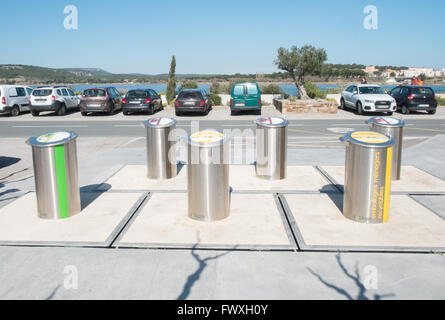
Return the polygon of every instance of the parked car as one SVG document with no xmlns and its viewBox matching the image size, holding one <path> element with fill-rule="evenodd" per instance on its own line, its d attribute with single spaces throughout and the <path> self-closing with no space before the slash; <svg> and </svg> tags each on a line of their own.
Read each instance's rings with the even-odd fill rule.
<svg viewBox="0 0 445 320">
<path fill-rule="evenodd" d="M 122 103 L 123 99 L 117 89 L 113 87 L 105 87 L 103 88 L 91 88 L 84 90 L 81 99 L 80 105 L 80 109 L 82 116 L 86 116 L 90 112 L 99 112 L 106 113 L 110 115 L 114 114 L 115 111 L 122 109 Z"/>
<path fill-rule="evenodd" d="M 231 99 L 230 101 L 231 115 L 235 115 L 240 111 L 248 110 L 252 110 L 256 111 L 256 114 L 260 115 L 261 113 L 262 102 L 261 101 L 261 94 L 259 85 L 255 82 L 245 82 L 241 83 L 237 83 L 233 84 L 231 91 Z"/>
<path fill-rule="evenodd" d="M 75 109 L 79 107 L 80 99 L 74 92 L 71 88 L 64 86 L 50 86 L 48 87 L 39 87 L 33 90 L 30 99 L 30 106 L 31 112 L 33 116 L 37 116 L 43 111 L 55 111 L 57 115 L 62 116 L 66 114 L 67 110 L 71 109 Z"/>
<path fill-rule="evenodd" d="M 435 94 L 431 87 L 418 86 L 406 85 L 401 85 L 391 90 L 390 95 L 394 97 L 397 103 L 397 109 L 401 111 L 404 114 L 408 114 L 413 111 L 426 111 L 430 114 L 435 114 L 437 107 L 437 102 Z"/>
<path fill-rule="evenodd" d="M 176 99 L 175 104 L 175 113 L 177 116 L 184 112 L 199 112 L 207 115 L 212 108 L 211 102 L 207 94 L 204 90 L 200 89 L 182 89 L 179 93 Z"/>
<path fill-rule="evenodd" d="M 388 94 L 378 85 L 364 84 L 359 84 L 357 85 L 351 85 L 344 90 L 341 94 L 340 105 L 341 109 L 349 108 L 356 109 L 358 114 L 362 114 L 365 112 L 385 112 L 390 116 L 396 109 L 396 100 Z"/>
<path fill-rule="evenodd" d="M 161 97 L 152 89 L 138 89 L 134 90 L 129 90 L 125 96 L 122 102 L 123 102 L 122 107 L 124 115 L 127 115 L 131 112 L 148 112 L 152 114 L 157 110 L 161 110 L 163 109 Z"/>
<path fill-rule="evenodd" d="M 9 114 L 12 116 L 18 116 L 22 112 L 29 111 L 29 98 L 33 88 L 23 86 L 9 85 L 0 85 L 0 114 Z"/>
</svg>

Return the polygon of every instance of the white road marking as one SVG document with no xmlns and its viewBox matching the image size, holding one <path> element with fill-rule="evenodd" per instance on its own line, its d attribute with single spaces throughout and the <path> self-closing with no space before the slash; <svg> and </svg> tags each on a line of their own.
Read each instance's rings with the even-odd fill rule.
<svg viewBox="0 0 445 320">
<path fill-rule="evenodd" d="M 52 125 L 47 125 L 45 126 L 11 126 L 14 128 L 68 128 L 66 127 L 73 128 L 84 128 L 89 126 L 83 125 L 76 125 L 78 126 L 66 125 L 62 126 L 60 125 L 56 126 Z"/>
</svg>

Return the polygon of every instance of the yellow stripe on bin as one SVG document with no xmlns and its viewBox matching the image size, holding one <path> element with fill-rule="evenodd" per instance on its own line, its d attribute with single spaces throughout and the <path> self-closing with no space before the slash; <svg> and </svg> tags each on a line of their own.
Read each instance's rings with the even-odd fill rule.
<svg viewBox="0 0 445 320">
<path fill-rule="evenodd" d="M 388 222 L 389 212 L 390 190 L 391 184 L 391 179 L 392 159 L 392 155 L 393 147 L 389 147 L 387 150 L 387 156 L 385 186 L 384 205 L 384 209 L 383 222 Z"/>
</svg>

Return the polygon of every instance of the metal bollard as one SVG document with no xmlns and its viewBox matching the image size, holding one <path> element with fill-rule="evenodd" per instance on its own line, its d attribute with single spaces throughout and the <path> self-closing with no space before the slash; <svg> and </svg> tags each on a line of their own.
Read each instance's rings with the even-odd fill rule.
<svg viewBox="0 0 445 320">
<path fill-rule="evenodd" d="M 343 215 L 347 218 L 356 221 L 366 223 L 383 223 L 388 221 L 389 215 L 390 192 L 391 186 L 391 176 L 392 156 L 394 143 L 394 139 L 388 136 L 379 133 L 368 131 L 357 131 L 348 133 L 343 137 L 339 139 L 345 142 L 346 146 L 345 178 L 344 187 Z"/>
<path fill-rule="evenodd" d="M 43 219 L 62 219 L 74 216 L 81 212 L 80 191 L 78 181 L 78 175 L 77 152 L 76 143 L 77 133 L 70 131 L 63 131 L 48 133 L 43 135 L 32 137 L 27 140 L 27 144 L 32 146 L 33 163 L 38 211 L 38 216 Z"/>
<path fill-rule="evenodd" d="M 403 133 L 403 129 L 405 125 L 405 121 L 392 117 L 374 117 L 366 121 L 366 124 L 369 124 L 370 130 L 384 134 L 394 138 L 395 142 L 393 149 L 392 172 L 392 180 L 400 180 L 401 176 L 401 163 L 402 155 Z"/>
<path fill-rule="evenodd" d="M 171 118 L 163 117 L 155 117 L 142 122 L 146 129 L 146 141 L 147 163 L 147 178 L 158 180 L 170 179 L 177 176 L 177 166 L 175 150 L 175 141 L 170 141 L 169 136 L 176 126 L 176 120 Z"/>
<path fill-rule="evenodd" d="M 212 131 L 202 131 L 194 134 L 189 137 L 188 146 L 188 164 L 187 168 L 188 176 L 188 216 L 193 219 L 203 221 L 214 221 L 223 219 L 229 216 L 230 210 L 229 164 L 229 138 L 220 132 Z"/>
<path fill-rule="evenodd" d="M 254 121 L 256 125 L 256 177 L 269 180 L 278 180 L 286 178 L 287 168 L 287 132 L 288 120 L 280 117 L 262 117 Z"/>
</svg>

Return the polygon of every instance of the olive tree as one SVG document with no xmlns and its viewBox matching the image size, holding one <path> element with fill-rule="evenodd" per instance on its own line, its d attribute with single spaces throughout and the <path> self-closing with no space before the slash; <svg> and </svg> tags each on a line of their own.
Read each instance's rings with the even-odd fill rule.
<svg viewBox="0 0 445 320">
<path fill-rule="evenodd" d="M 277 60 L 274 61 L 278 68 L 287 72 L 294 81 L 300 95 L 300 99 L 310 99 L 307 93 L 304 85 L 306 76 L 313 75 L 320 75 L 325 61 L 327 60 L 327 52 L 323 49 L 318 49 L 310 45 L 306 45 L 300 48 L 293 46 L 289 50 L 282 47 L 278 49 L 278 53 Z"/>
</svg>

